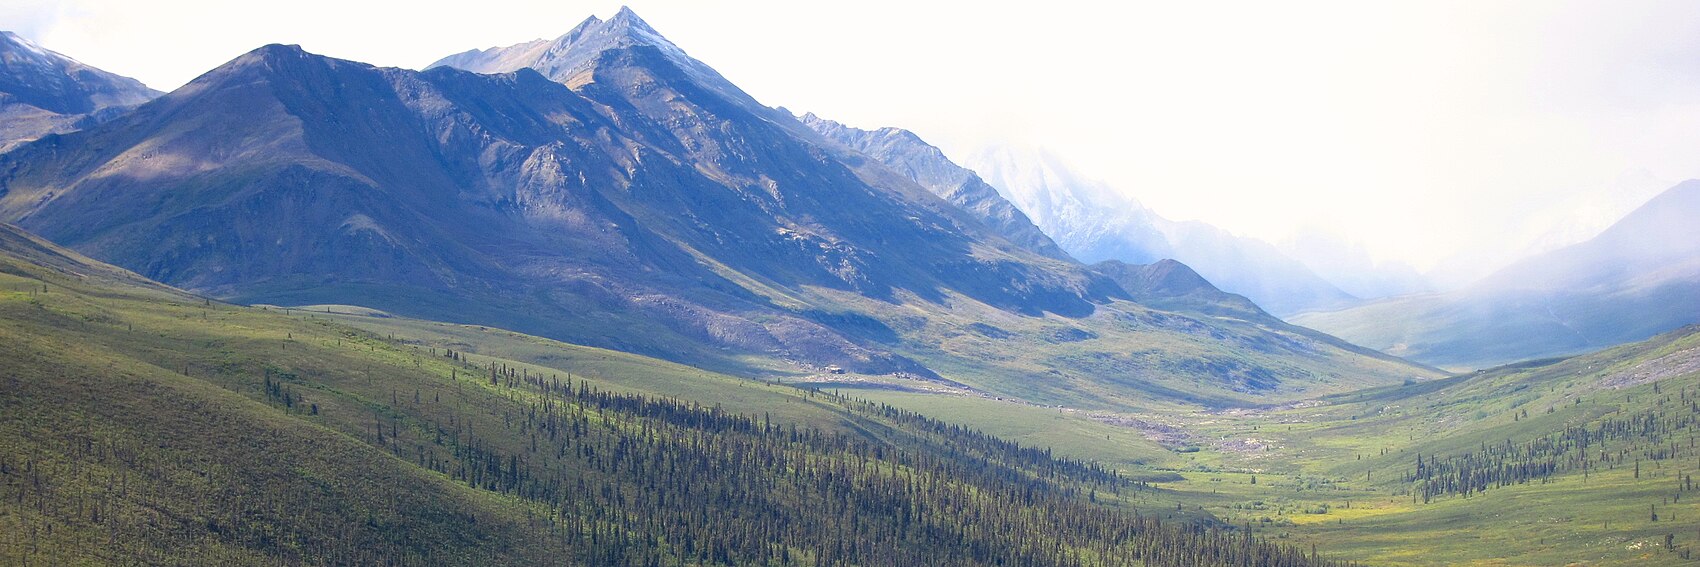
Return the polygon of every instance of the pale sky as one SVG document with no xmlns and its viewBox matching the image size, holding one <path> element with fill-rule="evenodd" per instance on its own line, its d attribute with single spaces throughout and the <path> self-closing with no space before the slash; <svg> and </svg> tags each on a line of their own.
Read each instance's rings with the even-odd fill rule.
<svg viewBox="0 0 1700 567">
<path fill-rule="evenodd" d="M 902 126 L 957 154 L 991 142 L 1044 146 L 1172 219 L 1202 219 L 1232 231 L 1279 242 L 1304 229 L 1330 232 L 1360 242 L 1378 259 L 1403 261 L 1426 269 L 1444 258 L 1475 255 L 1483 263 L 1504 262 L 1507 250 L 1584 237 L 1682 178 L 1700 177 L 1700 2 L 1044 2 L 731 2 L 631 0 L 629 4 L 662 33 L 769 105 L 814 112 L 860 127 Z M 296 43 L 313 52 L 382 65 L 417 68 L 449 53 L 560 35 L 590 14 L 608 18 L 621 3 L 517 0 L 376 2 L 303 0 L 282 4 L 177 0 L 0 0 L 0 25 L 65 54 L 167 91 L 261 43 Z"/>
</svg>

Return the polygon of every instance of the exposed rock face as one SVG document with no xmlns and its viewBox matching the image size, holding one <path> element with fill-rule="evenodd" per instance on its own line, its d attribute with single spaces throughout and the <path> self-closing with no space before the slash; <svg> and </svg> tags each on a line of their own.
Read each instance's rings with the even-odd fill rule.
<svg viewBox="0 0 1700 567">
<path fill-rule="evenodd" d="M 67 132 L 107 120 L 160 94 L 135 80 L 100 70 L 39 46 L 11 32 L 0 31 L 0 153 L 47 134 Z"/>
</svg>

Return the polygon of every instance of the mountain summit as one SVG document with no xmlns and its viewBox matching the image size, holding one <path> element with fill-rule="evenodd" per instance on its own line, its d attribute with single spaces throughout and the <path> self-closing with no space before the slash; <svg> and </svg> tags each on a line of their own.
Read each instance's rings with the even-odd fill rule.
<svg viewBox="0 0 1700 567">
<path fill-rule="evenodd" d="M 98 69 L 56 52 L 43 48 L 12 32 L 0 30 L 0 152 L 47 134 L 69 131 L 108 119 L 128 108 L 147 101 L 161 94 L 135 80 Z"/>
<path fill-rule="evenodd" d="M 716 71 L 686 54 L 683 50 L 664 37 L 628 7 L 623 7 L 607 21 L 591 16 L 563 35 L 553 40 L 540 39 L 510 46 L 468 51 L 443 58 L 425 68 L 450 67 L 485 74 L 513 72 L 525 68 L 530 68 L 557 82 L 575 85 L 575 78 L 592 68 L 601 54 L 637 47 L 651 48 L 666 57 L 668 61 L 704 84 L 723 91 L 736 89 Z"/>
</svg>

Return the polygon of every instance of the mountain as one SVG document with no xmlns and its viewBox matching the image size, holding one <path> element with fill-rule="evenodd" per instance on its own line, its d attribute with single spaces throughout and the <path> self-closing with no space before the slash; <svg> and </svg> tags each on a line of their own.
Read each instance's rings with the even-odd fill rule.
<svg viewBox="0 0 1700 567">
<path fill-rule="evenodd" d="M 1692 221 L 1700 212 L 1700 181 L 1687 181 L 1663 192 L 1590 240 L 1519 261 L 1459 291 L 1396 298 L 1338 311 L 1302 314 L 1295 322 L 1341 336 L 1356 343 L 1436 365 L 1461 368 L 1484 367 L 1512 361 L 1578 353 L 1639 340 L 1688 324 L 1700 323 L 1700 230 Z"/>
<path fill-rule="evenodd" d="M 879 161 L 887 167 L 906 176 L 945 200 L 968 212 L 1009 241 L 1022 245 L 1039 254 L 1061 260 L 1073 260 L 1024 214 L 972 171 L 949 160 L 940 149 L 927 143 L 910 131 L 889 127 L 871 131 L 854 128 L 808 113 L 800 118 L 804 124 L 823 136 Z"/>
<path fill-rule="evenodd" d="M 1220 290 L 1185 264 L 1171 259 L 1164 259 L 1151 264 L 1139 265 L 1129 264 L 1116 260 L 1106 260 L 1093 265 L 1093 270 L 1113 280 L 1131 295 L 1134 301 L 1163 310 L 1198 313 L 1213 316 L 1227 316 L 1275 323 L 1274 319 L 1247 298 Z"/>
<path fill-rule="evenodd" d="M 491 326 L 753 376 L 825 379 L 903 389 L 953 389 L 1061 403 L 1132 404 L 1167 398 L 1222 405 L 1434 375 L 1399 361 L 1350 353 L 1279 328 L 1150 312 L 1104 275 L 1010 241 L 972 215 L 865 155 L 825 139 L 785 111 L 763 107 L 625 10 L 607 21 L 592 18 L 548 46 L 477 52 L 503 62 L 528 53 L 557 80 L 528 67 L 484 75 L 439 65 L 421 73 L 332 59 L 280 44 L 258 48 L 109 123 L 28 144 L 0 157 L 0 217 L 76 250 L 184 289 L 244 304 L 355 305 L 413 317 Z"/>
<path fill-rule="evenodd" d="M 49 140 L 21 149 L 2 209 L 25 226 L 98 256 L 117 259 L 177 285 L 246 301 L 272 301 L 349 293 L 372 285 L 401 285 L 409 292 L 374 294 L 385 310 L 404 310 L 432 292 L 495 296 L 538 294 L 567 314 L 598 305 L 640 312 L 666 322 L 670 329 L 621 332 L 597 322 L 522 322 L 518 327 L 547 332 L 569 325 L 601 326 L 606 344 L 655 353 L 692 340 L 883 372 L 920 369 L 863 349 L 801 315 L 776 308 L 773 287 L 821 286 L 890 299 L 901 292 L 935 298 L 946 286 L 1010 309 L 1082 313 L 1115 288 L 1055 262 L 1034 265 L 1001 249 L 1016 247 L 972 232 L 975 223 L 923 191 L 882 191 L 760 121 L 747 118 L 740 146 L 708 156 L 678 155 L 698 147 L 701 132 L 671 131 L 636 112 L 602 114 L 617 95 L 596 88 L 604 104 L 527 70 L 493 77 L 440 68 L 427 73 L 388 70 L 316 56 L 292 47 L 272 46 L 254 51 L 89 136 Z M 653 66 L 615 64 L 601 70 L 656 72 L 644 80 L 680 79 L 664 59 Z M 622 53 L 624 57 L 647 57 L 645 49 Z M 38 159 L 58 151 L 66 160 Z"/>
<path fill-rule="evenodd" d="M 990 148 L 971 155 L 965 164 L 996 188 L 1072 256 L 1088 263 L 1113 260 L 1145 265 L 1168 257 L 1183 262 L 1224 290 L 1246 296 L 1270 312 L 1281 315 L 1354 303 L 1356 298 L 1328 282 L 1269 243 L 1233 234 L 1199 221 L 1176 222 L 1166 219 L 1114 189 L 1076 174 L 1058 158 L 1042 151 L 1024 151 L 1011 148 Z"/>
<path fill-rule="evenodd" d="M 98 69 L 61 54 L 43 48 L 11 32 L 0 30 L 0 153 L 48 134 L 66 132 L 104 121 L 161 94 L 132 79 Z"/>
<path fill-rule="evenodd" d="M 1432 285 L 1432 291 L 1445 292 L 1464 288 L 1518 261 L 1591 239 L 1654 197 L 1681 181 L 1656 176 L 1644 170 L 1626 172 L 1587 191 L 1575 192 L 1566 197 L 1561 194 L 1547 195 L 1518 214 L 1517 229 L 1494 241 L 1474 243 L 1441 259 L 1422 274 Z"/>
</svg>

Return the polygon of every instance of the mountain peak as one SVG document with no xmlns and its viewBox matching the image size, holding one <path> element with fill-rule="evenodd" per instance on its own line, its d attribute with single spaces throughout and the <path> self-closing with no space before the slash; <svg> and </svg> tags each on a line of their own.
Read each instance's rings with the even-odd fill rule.
<svg viewBox="0 0 1700 567">
<path fill-rule="evenodd" d="M 572 52 L 587 60 L 593 58 L 595 54 L 611 49 L 636 45 L 645 45 L 658 48 L 683 62 L 689 60 L 681 49 L 663 36 L 628 7 L 623 6 L 614 16 L 605 21 L 592 16 L 571 31 L 555 40 L 549 51 L 553 55 L 560 55 Z"/>
<path fill-rule="evenodd" d="M 622 6 L 615 16 L 610 19 L 607 23 L 612 26 L 637 30 L 642 30 L 654 35 L 658 35 L 650 25 L 636 14 L 632 9 L 627 6 Z"/>
<path fill-rule="evenodd" d="M 56 56 L 60 58 L 71 59 L 41 47 L 33 42 L 11 31 L 0 31 L 0 51 L 11 52 L 15 49 L 21 49 L 36 57 L 43 58 L 52 58 Z"/>
<path fill-rule="evenodd" d="M 203 85 L 210 81 L 216 81 L 220 77 L 226 77 L 243 73 L 267 73 L 300 64 L 313 59 L 328 59 L 330 58 L 308 52 L 299 45 L 274 43 L 261 46 L 243 54 L 191 81 L 190 85 Z"/>
<path fill-rule="evenodd" d="M 529 67 L 558 82 L 563 82 L 591 67 L 602 52 L 636 46 L 645 46 L 658 49 L 681 68 L 700 74 L 708 73 L 705 66 L 692 59 L 679 47 L 663 36 L 628 7 L 623 7 L 613 17 L 604 20 L 592 15 L 564 34 L 552 40 L 537 40 L 510 46 L 468 51 L 445 57 L 426 68 L 446 66 L 479 73 L 506 73 Z"/>
<path fill-rule="evenodd" d="M 251 51 L 242 57 L 250 57 L 261 58 L 269 60 L 287 59 L 297 59 L 314 56 L 297 44 L 280 44 L 274 43 L 261 46 Z"/>
</svg>

